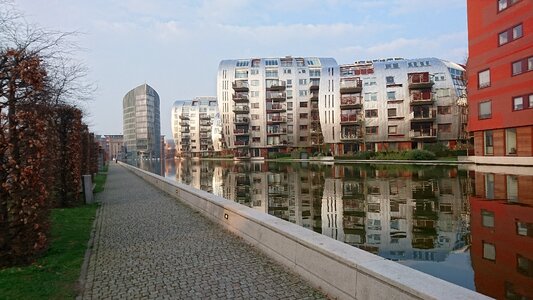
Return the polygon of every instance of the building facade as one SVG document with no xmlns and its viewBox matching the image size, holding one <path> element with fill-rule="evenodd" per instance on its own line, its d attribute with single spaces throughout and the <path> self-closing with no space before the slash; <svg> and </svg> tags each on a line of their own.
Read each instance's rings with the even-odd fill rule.
<svg viewBox="0 0 533 300">
<path fill-rule="evenodd" d="M 173 136 L 176 146 L 176 156 L 181 157 L 194 157 L 211 156 L 220 152 L 222 147 L 221 132 L 217 102 L 216 97 L 197 97 L 192 100 L 180 101 L 176 101 L 173 106 L 171 119 Z"/>
<path fill-rule="evenodd" d="M 533 165 L 533 71 L 533 11 L 533 0 L 496 0 L 492 1 L 476 0 L 467 0 L 468 16 L 469 50 L 468 71 L 469 130 L 474 134 L 475 161 L 479 163 L 516 164 Z"/>
<path fill-rule="evenodd" d="M 339 76 L 334 79 L 334 95 L 320 98 L 321 120 L 325 143 L 329 144 L 332 152 L 337 155 L 353 153 L 364 150 L 371 151 L 395 151 L 413 149 L 423 149 L 425 144 L 440 142 L 451 148 L 456 148 L 458 143 L 464 143 L 466 139 L 466 102 L 464 74 L 464 68 L 458 64 L 434 58 L 410 59 L 391 58 L 369 61 L 365 61 L 339 66 L 338 72 Z"/>
<path fill-rule="evenodd" d="M 115 159 L 122 159 L 124 154 L 124 146 L 123 135 L 102 135 L 99 139 L 100 144 L 105 152 L 107 162 Z"/>
<path fill-rule="evenodd" d="M 161 146 L 160 121 L 160 101 L 159 96 L 155 90 L 147 84 L 143 84 L 133 89 L 126 94 L 123 99 L 123 131 L 126 159 L 153 158 L 161 158 Z"/>
<path fill-rule="evenodd" d="M 283 57 L 285 58 L 259 58 L 232 60 L 224 60 L 219 64 L 217 83 L 217 94 L 222 124 L 222 133 L 224 138 L 225 146 L 233 151 L 235 157 L 268 157 L 270 153 L 288 152 L 293 148 L 305 148 L 311 151 L 317 151 L 323 144 L 323 139 L 319 111 L 319 98 L 328 93 L 333 94 L 333 79 L 335 75 L 334 71 L 338 66 L 335 60 L 330 58 Z"/>
</svg>

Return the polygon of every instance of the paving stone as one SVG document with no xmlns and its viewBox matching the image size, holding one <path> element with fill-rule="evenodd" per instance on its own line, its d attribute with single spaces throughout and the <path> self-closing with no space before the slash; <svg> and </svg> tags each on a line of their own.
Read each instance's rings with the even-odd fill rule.
<svg viewBox="0 0 533 300">
<path fill-rule="evenodd" d="M 325 299 L 324 295 L 314 289 L 297 276 L 264 255 L 237 237 L 202 216 L 190 208 L 158 190 L 122 167 L 110 163 L 105 191 L 97 195 L 97 200 L 102 203 L 98 214 L 95 237 L 84 286 L 80 299 L 186 299 Z"/>
</svg>

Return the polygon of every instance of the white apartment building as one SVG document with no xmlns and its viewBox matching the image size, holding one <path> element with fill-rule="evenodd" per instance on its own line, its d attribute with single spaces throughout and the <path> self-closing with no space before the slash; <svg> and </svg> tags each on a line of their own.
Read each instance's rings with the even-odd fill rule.
<svg viewBox="0 0 533 300">
<path fill-rule="evenodd" d="M 294 148 L 304 148 L 316 152 L 323 143 L 321 124 L 319 113 L 319 97 L 334 98 L 334 80 L 338 66 L 334 58 L 296 57 L 288 57 L 281 58 L 258 58 L 231 60 L 224 60 L 219 64 L 217 83 L 217 95 L 222 124 L 222 130 L 226 146 L 233 151 L 234 157 L 268 157 L 269 153 L 286 152 Z"/>
<path fill-rule="evenodd" d="M 329 144 L 332 152 L 339 155 L 366 150 L 375 151 L 421 149 L 425 143 L 441 142 L 452 148 L 467 139 L 466 130 L 467 114 L 464 75 L 465 69 L 457 64 L 435 58 L 411 59 L 393 58 L 369 61 L 365 61 L 339 66 L 333 99 L 325 98 L 320 101 L 321 112 L 320 117 L 325 144 Z"/>
<path fill-rule="evenodd" d="M 181 157 L 194 157 L 211 156 L 221 151 L 222 147 L 220 121 L 216 97 L 197 97 L 192 100 L 176 101 L 172 108 L 172 113 L 171 117 L 173 138 L 176 145 L 176 156 Z"/>
</svg>

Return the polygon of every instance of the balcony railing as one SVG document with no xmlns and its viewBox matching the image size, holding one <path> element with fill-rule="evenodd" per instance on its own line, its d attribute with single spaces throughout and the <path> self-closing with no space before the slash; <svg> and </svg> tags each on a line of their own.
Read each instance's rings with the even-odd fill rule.
<svg viewBox="0 0 533 300">
<path fill-rule="evenodd" d="M 237 81 L 233 82 L 232 86 L 235 91 L 247 91 L 249 90 L 249 86 L 247 81 Z"/>
<path fill-rule="evenodd" d="M 276 103 L 269 105 L 268 103 L 266 108 L 267 112 L 281 112 L 286 110 L 286 106 L 282 104 L 278 103 Z"/>
<path fill-rule="evenodd" d="M 179 118 L 183 120 L 190 120 L 190 117 L 187 115 L 180 115 Z"/>
<path fill-rule="evenodd" d="M 355 133 L 341 133 L 341 140 L 358 140 L 362 138 L 363 137 L 359 134 Z"/>
<path fill-rule="evenodd" d="M 180 130 L 180 132 L 185 133 L 189 133 L 190 131 L 189 127 L 182 127 Z"/>
<path fill-rule="evenodd" d="M 233 112 L 236 113 L 248 113 L 250 109 L 249 110 L 249 106 L 245 105 L 236 105 L 234 106 L 233 107 Z"/>
<path fill-rule="evenodd" d="M 248 102 L 249 100 L 248 94 L 246 93 L 235 93 L 237 94 L 233 94 L 233 100 L 236 102 Z"/>
<path fill-rule="evenodd" d="M 249 122 L 249 118 L 236 118 L 234 122 L 236 124 L 248 124 Z"/>
<path fill-rule="evenodd" d="M 427 129 L 411 130 L 409 133 L 410 138 L 415 138 L 413 139 L 422 138 L 436 138 L 437 136 L 437 130 L 432 128 L 429 128 Z"/>
<path fill-rule="evenodd" d="M 419 111 L 411 112 L 410 114 L 412 122 L 413 121 L 431 121 L 436 119 L 436 110 L 434 109 L 432 109 L 428 111 Z"/>
<path fill-rule="evenodd" d="M 319 92 L 317 91 L 312 91 L 310 94 L 310 100 L 313 101 L 317 101 L 319 97 Z"/>
<path fill-rule="evenodd" d="M 201 126 L 210 126 L 211 124 L 212 123 L 208 120 L 201 120 L 200 123 Z"/>
<path fill-rule="evenodd" d="M 362 91 L 362 81 L 359 79 L 355 79 L 351 80 L 341 80 L 340 85 L 340 90 L 341 94 L 346 93 L 358 93 Z"/>
<path fill-rule="evenodd" d="M 279 81 L 277 82 L 273 82 L 267 85 L 266 88 L 268 90 L 284 90 L 286 86 L 286 83 L 283 81 Z"/>
<path fill-rule="evenodd" d="M 240 147 L 248 146 L 249 145 L 249 141 L 247 139 L 246 141 L 240 140 L 236 140 L 234 143 L 235 146 Z"/>
<path fill-rule="evenodd" d="M 270 116 L 267 118 L 267 122 L 286 122 L 286 117 L 284 116 Z"/>
<path fill-rule="evenodd" d="M 209 132 L 211 131 L 211 127 L 209 126 L 201 126 L 200 128 L 200 132 Z"/>
<path fill-rule="evenodd" d="M 189 122 L 183 121 L 182 121 L 178 123 L 180 124 L 178 125 L 183 126 L 189 126 Z"/>
<path fill-rule="evenodd" d="M 205 120 L 210 119 L 210 118 L 209 114 L 204 113 L 200 113 L 202 114 L 199 114 L 199 119 L 201 120 Z"/>
<path fill-rule="evenodd" d="M 413 105 L 425 105 L 432 104 L 434 100 L 433 97 L 428 97 L 430 98 L 425 99 L 418 97 L 414 96 L 416 97 L 411 96 L 410 99 L 410 104 Z"/>
<path fill-rule="evenodd" d="M 341 101 L 340 106 L 343 107 L 361 107 L 363 100 L 361 96 L 341 96 Z"/>
<path fill-rule="evenodd" d="M 315 90 L 319 89 L 320 82 L 317 80 L 312 80 L 309 82 L 309 86 L 310 90 Z"/>
<path fill-rule="evenodd" d="M 280 128 L 282 129 L 270 129 L 268 130 L 267 128 L 267 135 L 277 135 L 286 134 L 287 132 L 288 131 L 284 128 Z"/>
<path fill-rule="evenodd" d="M 267 92 L 266 95 L 266 99 L 272 101 L 279 101 L 286 100 L 286 93 L 284 92 Z"/>
<path fill-rule="evenodd" d="M 428 72 L 423 72 L 421 73 L 409 73 L 408 76 L 408 86 L 411 90 L 412 89 L 431 88 L 432 87 L 434 83 L 430 80 L 430 77 Z"/>
<path fill-rule="evenodd" d="M 237 135 L 247 135 L 249 134 L 249 130 L 247 129 L 234 129 L 234 134 Z"/>
<path fill-rule="evenodd" d="M 207 133 L 200 133 L 200 137 L 201 139 L 205 139 L 209 138 L 209 139 L 211 138 L 211 134 Z"/>
<path fill-rule="evenodd" d="M 345 115 L 341 115 L 341 122 L 356 122 L 358 121 L 357 114 L 352 114 L 348 115 L 344 114 Z"/>
</svg>

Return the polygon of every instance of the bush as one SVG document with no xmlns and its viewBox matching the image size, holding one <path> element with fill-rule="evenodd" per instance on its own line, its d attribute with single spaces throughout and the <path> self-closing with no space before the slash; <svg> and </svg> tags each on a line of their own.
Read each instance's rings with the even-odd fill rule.
<svg viewBox="0 0 533 300">
<path fill-rule="evenodd" d="M 276 159 L 285 158 L 289 158 L 291 157 L 291 153 L 283 153 L 276 152 L 272 153 L 269 153 L 268 156 L 269 159 Z"/>
<path fill-rule="evenodd" d="M 436 157 L 435 153 L 426 150 L 422 150 L 414 149 L 416 150 L 407 151 L 406 154 L 406 158 L 404 159 L 411 160 L 434 160 L 437 158 Z"/>
</svg>

